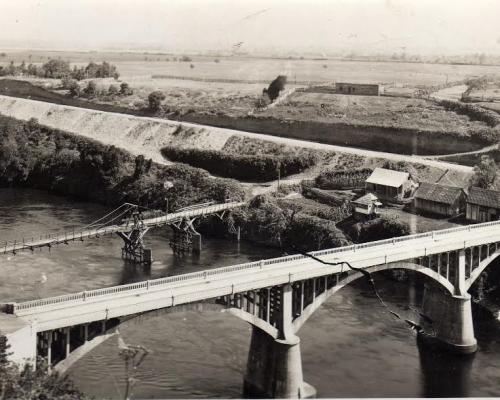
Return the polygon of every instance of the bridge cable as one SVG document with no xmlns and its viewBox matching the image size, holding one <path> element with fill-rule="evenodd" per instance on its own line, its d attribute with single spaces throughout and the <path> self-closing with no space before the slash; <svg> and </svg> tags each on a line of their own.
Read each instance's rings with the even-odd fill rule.
<svg viewBox="0 0 500 400">
<path fill-rule="evenodd" d="M 404 318 L 396 312 L 391 309 L 384 301 L 380 295 L 377 289 L 374 281 L 370 272 L 362 268 L 358 268 L 353 266 L 347 261 L 334 262 L 328 262 L 321 259 L 309 253 L 298 251 L 303 255 L 323 264 L 334 266 L 341 265 L 346 265 L 352 270 L 361 273 L 366 279 L 373 291 L 373 292 L 383 307 L 385 307 L 392 316 L 406 323 L 410 328 L 418 333 L 423 333 L 424 331 L 423 327 L 411 320 Z M 428 322 L 432 323 L 432 321 L 429 317 L 425 317 Z M 422 315 L 421 313 L 418 314 Z"/>
</svg>

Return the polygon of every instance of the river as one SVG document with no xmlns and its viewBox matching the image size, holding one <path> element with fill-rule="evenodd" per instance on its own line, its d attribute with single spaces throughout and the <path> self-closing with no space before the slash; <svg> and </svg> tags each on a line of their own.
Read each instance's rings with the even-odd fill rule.
<svg viewBox="0 0 500 400">
<path fill-rule="evenodd" d="M 415 334 L 383 309 L 363 282 L 356 282 L 339 292 L 314 314 L 300 331 L 304 378 L 318 390 L 318 397 L 419 397 L 500 396 L 500 330 L 496 322 L 484 319 L 474 321 L 479 350 L 473 357 L 455 357 L 444 354 L 432 354 L 416 345 Z M 175 312 L 129 321 L 120 327 L 120 335 L 126 343 L 146 346 L 153 351 L 145 360 L 137 374 L 138 383 L 134 391 L 135 398 L 225 398 L 242 397 L 242 383 L 250 337 L 250 325 L 227 313 L 218 311 L 179 310 Z M 200 257 L 188 256 L 176 260 L 168 245 L 169 230 L 165 227 L 148 232 L 146 241 L 153 249 L 155 260 L 150 271 L 125 265 L 120 256 L 121 240 L 117 237 L 105 237 L 62 245 L 46 250 L 1 256 L 2 279 L 0 283 L 0 301 L 25 300 L 211 268 L 280 255 L 275 250 L 243 242 L 203 238 L 203 251 Z M 105 207 L 28 189 L 0 189 L 0 239 L 12 239 L 86 224 L 110 211 Z M 70 371 L 71 376 L 82 390 L 98 398 L 122 399 L 124 383 L 124 365 L 118 354 L 116 336 L 80 359 Z M 405 284 L 392 281 L 376 274 L 376 281 L 383 298 L 394 309 L 412 319 L 417 318 L 407 306 L 419 301 L 419 294 Z M 48 280 L 41 284 L 43 274 Z"/>
</svg>

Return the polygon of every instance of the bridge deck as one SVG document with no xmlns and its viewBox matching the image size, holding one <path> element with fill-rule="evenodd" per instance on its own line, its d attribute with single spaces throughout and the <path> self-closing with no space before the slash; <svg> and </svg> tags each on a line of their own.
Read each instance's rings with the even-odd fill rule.
<svg viewBox="0 0 500 400">
<path fill-rule="evenodd" d="M 44 235 L 45 237 L 24 239 L 20 241 L 6 242 L 1 244 L 0 250 L 3 254 L 12 253 L 23 250 L 34 250 L 35 248 L 46 247 L 72 241 L 120 232 L 125 232 L 130 231 L 133 226 L 133 221 L 121 224 L 104 226 L 94 229 L 89 229 L 77 231 L 67 231 L 59 233 Z M 145 227 L 150 227 L 172 224 L 186 218 L 192 218 L 199 217 L 243 206 L 246 203 L 240 202 L 230 202 L 221 204 L 209 205 L 201 208 L 189 209 L 182 211 L 168 214 L 158 215 L 160 216 L 141 220 Z"/>
<path fill-rule="evenodd" d="M 258 289 L 350 270 L 345 264 L 332 266 L 323 265 L 303 255 L 289 256 L 231 266 L 137 283 L 106 288 L 14 304 L 12 308 L 14 314 L 26 321 L 36 322 L 37 330 L 41 331 L 148 311 L 217 297 L 239 292 Z M 346 261 L 359 268 L 363 268 L 397 262 L 419 257 L 463 249 L 465 247 L 497 242 L 500 238 L 500 221 L 456 228 L 338 248 L 314 252 L 315 256 L 330 262 Z M 416 268 L 425 273 L 430 269 L 416 264 Z"/>
</svg>

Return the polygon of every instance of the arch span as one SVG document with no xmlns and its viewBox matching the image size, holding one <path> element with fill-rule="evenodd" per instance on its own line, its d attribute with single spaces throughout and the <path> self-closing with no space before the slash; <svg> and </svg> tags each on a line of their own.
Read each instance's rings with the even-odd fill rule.
<svg viewBox="0 0 500 400">
<path fill-rule="evenodd" d="M 319 308 L 334 294 L 345 286 L 364 275 L 360 272 L 352 272 L 345 278 L 336 285 L 317 296 L 302 312 L 303 313 L 292 322 L 296 333 L 305 323 L 315 311 Z M 403 262 L 398 263 L 384 264 L 371 267 L 366 269 L 368 272 L 373 273 L 386 270 L 399 269 L 411 270 L 419 273 L 436 282 L 449 293 L 452 295 L 454 294 L 454 287 L 451 282 L 431 269 L 418 264 Z"/>
<path fill-rule="evenodd" d="M 466 279 L 465 284 L 466 290 L 468 291 L 486 268 L 500 255 L 500 247 L 491 254 L 486 258 L 480 261 L 478 266 L 471 271 L 469 278 Z"/>
</svg>

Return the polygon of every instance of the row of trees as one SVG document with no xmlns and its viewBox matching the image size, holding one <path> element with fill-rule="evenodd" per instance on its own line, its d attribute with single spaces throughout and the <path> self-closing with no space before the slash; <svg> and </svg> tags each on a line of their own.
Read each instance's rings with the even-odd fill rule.
<svg viewBox="0 0 500 400">
<path fill-rule="evenodd" d="M 107 97 L 114 98 L 118 96 L 129 96 L 133 94 L 133 90 L 127 82 L 122 82 L 119 87 L 117 85 L 111 84 L 107 89 L 99 88 L 95 81 L 89 81 L 85 87 L 81 87 L 77 80 L 66 77 L 62 80 L 62 87 L 68 90 L 70 95 L 73 97 L 85 97 L 90 98 L 103 97 Z"/>
<path fill-rule="evenodd" d="M 78 80 L 93 78 L 106 78 L 111 77 L 116 79 L 120 76 L 115 65 L 113 65 L 105 61 L 100 64 L 91 62 L 86 66 L 79 67 L 75 66 L 71 67 L 69 62 L 61 59 L 52 59 L 40 66 L 33 64 L 27 64 L 23 60 L 19 65 L 15 65 L 13 61 L 6 67 L 0 67 L 0 76 L 4 76 L 9 75 L 13 76 L 26 75 L 44 78 L 52 78 L 61 79 L 67 77 Z"/>
</svg>

